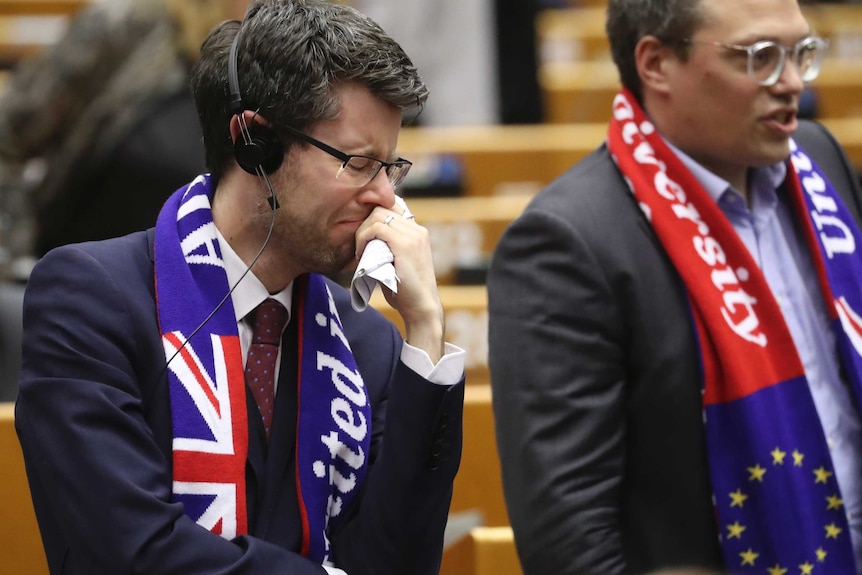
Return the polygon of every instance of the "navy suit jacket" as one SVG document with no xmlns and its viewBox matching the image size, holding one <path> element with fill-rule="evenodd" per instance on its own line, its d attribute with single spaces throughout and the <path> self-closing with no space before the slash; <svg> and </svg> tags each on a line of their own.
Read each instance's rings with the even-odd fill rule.
<svg viewBox="0 0 862 575">
<path fill-rule="evenodd" d="M 295 487 L 294 451 L 296 411 L 295 384 L 290 378 L 295 333 L 287 329 L 271 439 L 267 447 L 259 417 L 250 413 L 247 477 L 249 533 L 230 542 L 196 525 L 171 498 L 171 453 L 172 431 L 165 360 L 155 309 L 153 266 L 153 230 L 110 240 L 61 247 L 47 254 L 33 270 L 25 296 L 22 374 L 16 409 L 16 425 L 23 452 L 35 510 L 52 574 L 113 574 L 137 572 L 151 574 L 323 574 L 323 567 L 297 554 L 302 534 Z M 431 574 L 438 571 L 453 481 L 460 460 L 463 383 L 448 388 L 428 382 L 400 362 L 402 340 L 398 330 L 377 311 L 353 312 L 345 289 L 330 284 L 343 324 L 369 394 L 373 418 L 369 473 L 359 495 L 331 537 L 334 562 L 350 575 Z M 256 413 L 256 404 L 249 393 L 247 404 Z"/>
<path fill-rule="evenodd" d="M 537 196 L 499 241 L 489 274 L 489 353 L 496 429 L 507 508 L 525 575 L 618 575 L 691 565 L 723 568 L 705 450 L 699 352 L 684 285 L 604 145 L 560 177 Z M 858 223 L 861 219 L 858 179 L 834 139 L 820 125 L 803 121 L 794 137 L 826 174 Z"/>
</svg>

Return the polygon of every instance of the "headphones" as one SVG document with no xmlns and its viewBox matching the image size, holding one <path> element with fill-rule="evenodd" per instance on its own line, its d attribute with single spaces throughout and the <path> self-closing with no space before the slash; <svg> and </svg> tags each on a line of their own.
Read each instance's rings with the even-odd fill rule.
<svg viewBox="0 0 862 575">
<path fill-rule="evenodd" d="M 230 94 L 230 109 L 233 114 L 238 116 L 241 133 L 234 141 L 234 155 L 238 165 L 245 171 L 253 175 L 264 176 L 270 174 L 279 168 L 284 158 L 284 146 L 280 137 L 270 126 L 255 123 L 248 127 L 243 114 L 244 110 L 238 75 L 238 42 L 240 35 L 238 31 L 231 45 L 228 66 L 228 78 Z"/>
</svg>

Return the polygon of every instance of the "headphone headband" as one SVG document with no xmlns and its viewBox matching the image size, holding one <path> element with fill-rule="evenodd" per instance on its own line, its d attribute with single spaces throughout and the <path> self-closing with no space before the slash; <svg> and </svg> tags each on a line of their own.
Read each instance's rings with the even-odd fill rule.
<svg viewBox="0 0 862 575">
<path fill-rule="evenodd" d="M 238 42 L 240 35 L 240 30 L 238 30 L 234 38 L 230 49 L 228 67 L 228 79 L 230 95 L 230 109 L 233 114 L 241 114 L 243 111 L 243 107 L 238 75 L 238 65 L 237 61 L 238 57 Z"/>
</svg>

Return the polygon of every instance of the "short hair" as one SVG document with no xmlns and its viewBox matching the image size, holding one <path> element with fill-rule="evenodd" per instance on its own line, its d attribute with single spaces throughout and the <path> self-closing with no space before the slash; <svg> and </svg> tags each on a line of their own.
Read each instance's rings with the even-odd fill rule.
<svg viewBox="0 0 862 575">
<path fill-rule="evenodd" d="M 199 59 L 192 70 L 191 84 L 203 132 L 207 166 L 216 179 L 220 178 L 233 162 L 233 143 L 228 129 L 231 116 L 228 63 L 231 44 L 238 33 L 237 68 L 244 109 L 257 111 L 272 124 L 288 146 L 295 140 L 277 126 L 288 125 L 301 131 L 315 122 L 334 118 L 339 112 L 339 100 L 334 90 L 341 84 L 356 81 L 362 83 L 376 96 L 412 117 L 421 110 L 428 96 L 428 90 L 413 63 L 400 46 L 373 21 L 353 8 L 325 0 L 252 0 L 243 22 L 229 21 L 215 27 L 203 43 Z"/>
<path fill-rule="evenodd" d="M 644 37 L 650 35 L 664 43 L 673 46 L 680 58 L 684 60 L 688 57 L 689 45 L 682 41 L 692 36 L 696 30 L 702 26 L 704 18 L 701 8 L 702 0 L 608 0 L 606 27 L 606 33 L 610 43 L 612 57 L 617 67 L 622 85 L 630 90 L 638 100 L 642 102 L 642 87 L 635 60 L 635 46 Z"/>
</svg>

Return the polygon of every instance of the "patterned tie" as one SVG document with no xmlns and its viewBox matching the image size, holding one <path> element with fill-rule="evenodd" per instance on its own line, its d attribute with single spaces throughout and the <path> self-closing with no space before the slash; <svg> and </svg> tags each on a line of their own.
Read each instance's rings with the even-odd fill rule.
<svg viewBox="0 0 862 575">
<path fill-rule="evenodd" d="M 260 304 L 253 312 L 253 331 L 251 344 L 247 356 L 245 375 L 246 382 L 252 391 L 258 405 L 268 440 L 270 433 L 274 404 L 274 376 L 279 344 L 282 332 L 287 322 L 288 314 L 284 306 L 274 299 L 270 298 Z"/>
</svg>

